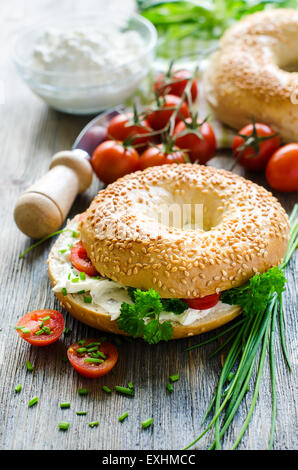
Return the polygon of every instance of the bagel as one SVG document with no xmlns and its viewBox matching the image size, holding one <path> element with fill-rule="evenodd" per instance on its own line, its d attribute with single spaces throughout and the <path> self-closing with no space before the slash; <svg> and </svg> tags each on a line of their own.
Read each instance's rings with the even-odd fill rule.
<svg viewBox="0 0 298 470">
<path fill-rule="evenodd" d="M 275 10 L 259 12 L 248 16 L 238 22 L 227 30 L 220 41 L 219 49 L 211 57 L 203 78 L 203 84 L 206 98 L 215 114 L 221 121 L 238 130 L 250 122 L 253 116 L 257 121 L 268 123 L 279 134 L 282 140 L 286 142 L 298 140 L 298 18 L 298 11 L 290 9 L 277 9 Z"/>
<path fill-rule="evenodd" d="M 287 247 L 288 235 L 287 215 L 274 197 L 263 188 L 232 173 L 210 167 L 188 164 L 173 164 L 150 168 L 127 175 L 99 192 L 82 218 L 75 217 L 59 237 L 50 252 L 48 260 L 48 271 L 54 292 L 62 304 L 74 317 L 91 326 L 112 333 L 125 334 L 116 326 L 122 302 L 131 302 L 127 292 L 128 286 L 146 290 L 151 288 L 157 291 L 162 298 L 195 298 L 217 293 L 244 283 L 257 272 L 263 272 L 280 263 Z M 218 327 L 234 319 L 241 311 L 239 306 L 225 304 L 219 301 L 215 306 L 205 310 L 188 309 L 180 315 L 161 313 L 160 321 L 169 320 L 173 325 L 173 339 L 195 335 Z M 184 204 L 203 205 L 203 227 L 194 229 L 188 223 L 179 227 L 166 225 L 157 218 L 155 213 L 160 204 L 173 205 L 179 208 Z M 68 276 L 71 271 L 76 273 L 70 262 L 70 244 L 82 241 L 90 259 L 100 275 L 99 279 L 90 278 L 72 283 Z M 86 291 L 93 301 L 88 305 L 84 301 Z M 73 232 L 78 235 L 74 240 Z"/>
</svg>

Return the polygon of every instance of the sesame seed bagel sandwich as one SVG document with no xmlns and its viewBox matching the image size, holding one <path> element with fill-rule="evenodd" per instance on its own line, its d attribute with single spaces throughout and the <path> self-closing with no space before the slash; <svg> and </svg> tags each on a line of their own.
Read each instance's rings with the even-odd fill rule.
<svg viewBox="0 0 298 470">
<path fill-rule="evenodd" d="M 93 327 L 109 332 L 143 338 L 150 343 L 155 343 L 162 339 L 181 338 L 198 334 L 218 327 L 230 321 L 242 312 L 240 306 L 224 300 L 229 290 L 247 283 L 256 273 L 262 273 L 280 263 L 286 250 L 289 232 L 287 215 L 275 198 L 262 187 L 227 171 L 204 166 L 188 164 L 172 164 L 153 167 L 127 175 L 99 192 L 85 213 L 71 220 L 52 248 L 48 261 L 48 271 L 54 292 L 64 307 L 76 318 Z"/>
</svg>

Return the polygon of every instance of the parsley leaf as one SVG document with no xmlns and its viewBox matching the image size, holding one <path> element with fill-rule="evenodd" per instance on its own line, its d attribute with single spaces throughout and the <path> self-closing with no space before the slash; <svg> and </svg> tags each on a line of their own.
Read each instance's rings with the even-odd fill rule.
<svg viewBox="0 0 298 470">
<path fill-rule="evenodd" d="M 120 329 L 128 333 L 135 338 L 141 336 L 147 343 L 154 344 L 162 340 L 167 341 L 173 337 L 173 330 L 171 322 L 167 321 L 161 322 L 159 320 L 160 313 L 164 311 L 171 312 L 175 314 L 180 314 L 185 311 L 188 307 L 186 303 L 179 299 L 161 299 L 160 295 L 153 289 L 146 291 L 129 287 L 127 290 L 129 296 L 134 303 L 133 306 L 123 301 L 120 311 L 120 316 L 117 321 L 117 324 Z"/>
<path fill-rule="evenodd" d="M 274 293 L 280 295 L 284 288 L 286 280 L 282 271 L 279 267 L 274 267 L 262 274 L 257 274 L 251 278 L 247 284 L 222 292 L 221 301 L 228 304 L 237 305 L 241 306 L 245 315 L 253 315 L 265 310 L 269 301 Z"/>
</svg>

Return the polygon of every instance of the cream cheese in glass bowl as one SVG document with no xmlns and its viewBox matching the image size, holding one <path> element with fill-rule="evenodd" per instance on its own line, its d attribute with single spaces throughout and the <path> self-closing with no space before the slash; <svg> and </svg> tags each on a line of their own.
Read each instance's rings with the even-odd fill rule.
<svg viewBox="0 0 298 470">
<path fill-rule="evenodd" d="M 135 14 L 126 20 L 106 20 L 99 14 L 85 16 L 61 18 L 42 22 L 37 25 L 25 28 L 16 34 L 13 41 L 13 56 L 14 62 L 21 76 L 35 94 L 39 96 L 49 105 L 58 110 L 74 114 L 92 114 L 123 103 L 132 96 L 150 70 L 154 57 L 154 53 L 157 40 L 157 34 L 153 25 L 141 16 Z"/>
</svg>

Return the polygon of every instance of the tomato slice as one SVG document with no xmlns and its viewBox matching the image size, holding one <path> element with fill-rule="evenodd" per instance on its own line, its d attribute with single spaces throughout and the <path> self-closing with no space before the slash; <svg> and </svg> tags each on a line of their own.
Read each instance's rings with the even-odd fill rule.
<svg viewBox="0 0 298 470">
<path fill-rule="evenodd" d="M 71 249 L 70 259 L 72 264 L 78 271 L 83 272 L 90 276 L 97 276 L 98 274 L 97 270 L 95 268 L 92 264 L 90 259 L 88 257 L 87 252 L 82 243 L 83 242 L 78 242 L 78 243 L 74 245 Z"/>
<path fill-rule="evenodd" d="M 92 338 L 93 339 L 86 339 L 84 343 L 80 340 L 80 345 L 77 341 L 69 347 L 67 353 L 68 358 L 71 364 L 78 373 L 83 376 L 89 378 L 96 378 L 107 374 L 116 365 L 118 358 L 118 351 L 113 345 L 107 342 L 100 343 L 100 341 Z M 90 348 L 88 352 L 88 344 Z M 104 362 L 97 362 L 102 360 Z"/>
<path fill-rule="evenodd" d="M 35 310 L 27 313 L 17 322 L 16 330 L 20 337 L 29 343 L 36 346 L 46 346 L 57 341 L 62 334 L 64 329 L 64 320 L 62 315 L 59 311 L 53 310 L 42 309 L 40 310 Z"/>
<path fill-rule="evenodd" d="M 204 297 L 191 299 L 184 299 L 184 300 L 188 305 L 190 308 L 195 309 L 201 310 L 208 309 L 216 305 L 218 302 L 220 298 L 220 294 L 213 294 Z"/>
</svg>

